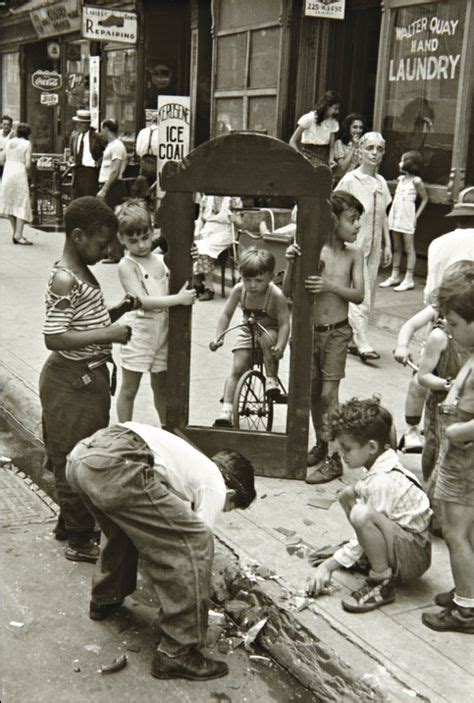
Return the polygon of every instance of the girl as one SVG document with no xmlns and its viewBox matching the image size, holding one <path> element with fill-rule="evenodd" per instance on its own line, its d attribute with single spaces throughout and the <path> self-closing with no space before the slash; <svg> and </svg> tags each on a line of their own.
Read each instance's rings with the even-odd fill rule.
<svg viewBox="0 0 474 703">
<path fill-rule="evenodd" d="M 422 180 L 419 176 L 423 162 L 421 154 L 416 151 L 409 151 L 403 154 L 399 165 L 401 176 L 399 177 L 394 199 L 389 215 L 389 227 L 392 232 L 394 245 L 394 252 L 392 268 L 392 272 L 389 278 L 378 285 L 383 288 L 393 286 L 396 292 L 403 292 L 414 288 L 413 274 L 416 262 L 416 254 L 414 244 L 414 235 L 417 221 L 426 206 L 428 199 L 427 193 Z M 400 277 L 400 266 L 404 249 L 407 256 L 407 266 L 403 282 Z M 421 200 L 417 210 L 414 204 L 418 196 Z"/>
<path fill-rule="evenodd" d="M 357 113 L 351 113 L 345 119 L 343 123 L 340 138 L 335 142 L 334 155 L 335 162 L 337 163 L 337 179 L 344 177 L 345 173 L 358 167 L 360 163 L 359 142 L 361 137 L 365 130 L 365 122 L 363 116 Z"/>
<path fill-rule="evenodd" d="M 328 165 L 333 169 L 336 165 L 334 158 L 335 136 L 339 129 L 337 118 L 340 110 L 340 98 L 334 91 L 327 91 L 320 99 L 314 110 L 303 115 L 298 121 L 298 125 L 290 140 L 289 144 L 296 150 L 300 150 L 303 155 L 307 157 L 315 167 L 322 164 Z M 301 138 L 301 148 L 298 147 L 298 143 Z"/>
<path fill-rule="evenodd" d="M 32 245 L 32 242 L 23 235 L 24 222 L 32 222 L 32 216 L 28 180 L 28 172 L 31 166 L 32 148 L 29 138 L 31 130 L 28 124 L 20 123 L 16 129 L 16 135 L 11 133 L 5 145 L 5 163 L 2 181 L 2 193 L 0 209 L 0 214 L 9 218 L 13 232 L 12 238 L 13 244 L 24 245 Z"/>
<path fill-rule="evenodd" d="M 142 310 L 130 313 L 128 321 L 133 331 L 132 342 L 121 350 L 122 384 L 117 401 L 117 414 L 120 422 L 132 420 L 134 402 L 143 372 L 149 372 L 156 410 L 163 425 L 165 420 L 166 398 L 166 374 L 168 346 L 168 308 L 177 305 L 190 305 L 194 303 L 196 295 L 195 290 L 186 290 L 187 282 L 177 294 L 170 296 L 168 286 L 168 270 L 163 260 L 163 256 L 152 251 L 152 230 L 151 217 L 144 201 L 136 200 L 128 200 L 118 210 L 119 231 L 118 235 L 120 242 L 127 250 L 126 256 L 119 262 L 119 278 L 125 292 L 139 297 L 142 305 Z"/>
<path fill-rule="evenodd" d="M 435 499 L 441 501 L 443 514 L 443 533 L 448 547 L 455 588 L 453 593 L 438 594 L 434 601 L 445 609 L 437 613 L 422 613 L 422 623 L 431 629 L 439 631 L 452 631 L 474 634 L 474 414 L 474 262 L 471 262 L 470 269 L 444 279 L 439 290 L 438 300 L 453 337 L 459 345 L 469 351 L 470 356 L 456 378 L 444 404 L 440 408 L 440 419 L 445 428 L 437 466 L 438 474 L 434 495 Z"/>
<path fill-rule="evenodd" d="M 247 322 L 251 315 L 266 329 L 274 344 L 264 335 L 258 336 L 258 343 L 261 348 L 266 374 L 266 392 L 269 397 L 279 396 L 279 386 L 277 377 L 279 361 L 283 356 L 290 332 L 290 323 L 288 303 L 282 292 L 272 281 L 275 265 L 275 258 L 272 253 L 262 249 L 250 248 L 242 255 L 239 269 L 242 279 L 232 290 L 222 314 L 218 320 L 215 339 L 210 343 L 210 351 L 215 351 L 224 343 L 220 337 L 227 328 L 239 303 L 243 312 L 243 323 Z M 235 390 L 240 377 L 251 367 L 253 342 L 251 331 L 247 327 L 240 329 L 232 350 L 234 354 L 232 371 L 225 384 L 222 411 L 220 417 L 215 421 L 214 426 L 232 427 L 232 406 Z"/>
</svg>

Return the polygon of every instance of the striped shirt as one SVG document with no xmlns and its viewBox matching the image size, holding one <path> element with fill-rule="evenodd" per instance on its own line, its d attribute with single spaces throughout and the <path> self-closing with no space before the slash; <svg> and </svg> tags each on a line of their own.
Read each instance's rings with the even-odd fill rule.
<svg viewBox="0 0 474 703">
<path fill-rule="evenodd" d="M 413 474 L 404 467 L 399 461 L 397 453 L 390 449 L 380 455 L 366 475 L 354 485 L 358 501 L 383 514 L 391 520 L 397 523 L 405 530 L 420 534 L 427 532 L 432 514 L 428 497 Z M 349 568 L 363 555 L 364 551 L 356 537 L 335 552 L 334 558 L 341 566 Z"/>
<path fill-rule="evenodd" d="M 107 327 L 112 323 L 106 306 L 101 288 L 85 282 L 80 279 L 69 269 L 62 267 L 54 267 L 48 283 L 45 299 L 46 307 L 46 316 L 43 328 L 43 335 L 52 335 L 72 331 L 82 332 Z M 102 357 L 111 356 L 112 344 L 90 344 L 79 349 L 58 351 L 62 356 L 68 359 L 77 361 Z M 69 294 L 64 296 L 56 294 L 51 290 L 55 274 L 60 270 L 68 273 L 75 279 L 75 284 Z M 69 304 L 64 306 L 64 300 Z M 57 305 L 62 302 L 61 308 Z"/>
</svg>

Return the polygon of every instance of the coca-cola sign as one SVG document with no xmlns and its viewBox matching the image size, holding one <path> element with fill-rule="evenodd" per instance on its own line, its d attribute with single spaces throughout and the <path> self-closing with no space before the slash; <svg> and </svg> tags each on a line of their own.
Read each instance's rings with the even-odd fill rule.
<svg viewBox="0 0 474 703">
<path fill-rule="evenodd" d="M 52 91 L 59 90 L 62 85 L 62 78 L 60 74 L 54 71 L 42 70 L 38 70 L 33 73 L 32 78 L 32 86 L 43 91 Z"/>
</svg>

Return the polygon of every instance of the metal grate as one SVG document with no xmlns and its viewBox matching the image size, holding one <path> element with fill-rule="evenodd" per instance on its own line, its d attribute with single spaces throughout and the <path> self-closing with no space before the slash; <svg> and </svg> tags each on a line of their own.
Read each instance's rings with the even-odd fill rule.
<svg viewBox="0 0 474 703">
<path fill-rule="evenodd" d="M 9 464 L 0 468 L 0 527 L 6 527 L 19 526 L 29 524 L 41 523 L 56 517 L 58 513 L 58 506 L 30 479 L 22 472 Z"/>
</svg>

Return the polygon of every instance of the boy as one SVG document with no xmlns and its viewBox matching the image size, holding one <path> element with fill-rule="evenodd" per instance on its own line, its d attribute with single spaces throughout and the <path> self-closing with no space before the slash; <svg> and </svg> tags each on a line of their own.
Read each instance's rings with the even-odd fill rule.
<svg viewBox="0 0 474 703">
<path fill-rule="evenodd" d="M 257 342 L 261 348 L 266 375 L 266 393 L 268 397 L 279 397 L 278 362 L 283 356 L 290 332 L 290 320 L 287 300 L 281 291 L 272 281 L 275 265 L 275 258 L 273 254 L 263 249 L 250 248 L 242 255 L 239 268 L 242 280 L 233 288 L 223 311 L 218 321 L 215 338 L 210 344 L 211 352 L 223 345 L 222 335 L 228 327 L 237 306 L 241 306 L 245 324 L 251 316 L 266 330 L 267 334 L 256 332 Z M 253 341 L 251 331 L 246 327 L 240 329 L 232 350 L 234 354 L 231 374 L 225 383 L 223 403 L 220 417 L 216 419 L 214 426 L 232 427 L 232 411 L 234 394 L 239 378 L 252 366 L 252 351 Z"/>
<path fill-rule="evenodd" d="M 103 620 L 118 610 L 126 597 L 136 589 L 138 555 L 144 556 L 161 605 L 160 622 L 161 638 L 153 658 L 152 675 L 160 679 L 181 678 L 204 681 L 228 674 L 227 663 L 204 657 L 200 649 L 205 646 L 213 555 L 212 529 L 221 511 L 247 508 L 256 498 L 253 467 L 246 458 L 234 451 L 224 450 L 209 459 L 183 439 L 156 427 L 134 422 L 129 422 L 100 430 L 77 445 L 68 457 L 67 477 L 93 513 L 107 538 L 93 583 L 89 614 L 93 620 Z"/>
<path fill-rule="evenodd" d="M 117 307 L 107 310 L 99 284 L 88 267 L 102 259 L 109 245 L 116 235 L 118 224 L 116 216 L 106 204 L 89 195 L 72 201 L 65 213 L 66 238 L 61 259 L 55 264 L 49 280 L 46 295 L 46 317 L 43 329 L 46 347 L 52 351 L 41 372 L 39 390 L 43 413 L 44 441 L 49 463 L 53 470 L 60 508 L 60 515 L 55 531 L 56 538 L 68 541 L 65 553 L 67 560 L 95 562 L 100 551 L 93 541 L 94 520 L 80 498 L 70 487 L 65 478 L 66 457 L 78 441 L 108 424 L 111 392 L 107 363 L 111 361 L 112 342 L 126 344 L 131 335 L 129 326 L 112 324 L 124 313 L 132 309 L 137 301 L 129 295 Z"/>
<path fill-rule="evenodd" d="M 433 497 L 441 503 L 443 518 L 443 534 L 449 550 L 451 567 L 455 585 L 453 592 L 436 595 L 435 602 L 445 609 L 438 613 L 423 613 L 422 623 L 431 629 L 439 631 L 452 631 L 474 634 L 474 555 L 473 546 L 474 524 L 474 260 L 469 268 L 444 277 L 438 292 L 439 306 L 446 319 L 452 337 L 462 348 L 470 350 L 471 355 L 459 373 L 444 403 L 440 405 L 440 421 L 445 428 L 437 465 L 438 473 Z"/>
<path fill-rule="evenodd" d="M 340 381 L 344 378 L 347 351 L 352 335 L 352 330 L 348 321 L 348 302 L 361 303 L 364 297 L 363 256 L 359 248 L 345 246 L 355 242 L 360 226 L 360 218 L 363 212 L 363 206 L 355 197 L 344 191 L 337 191 L 331 195 L 329 202 L 333 213 L 334 227 L 321 251 L 320 262 L 320 274 L 309 276 L 305 282 L 306 291 L 315 294 L 313 320 L 313 351 L 311 405 L 311 414 L 317 442 L 308 455 L 308 467 L 317 467 L 307 473 L 306 482 L 314 484 L 326 483 L 342 475 L 343 471 L 341 460 L 337 452 L 329 453 L 328 443 L 323 439 L 323 415 L 337 406 Z M 291 244 L 285 253 L 289 263 L 282 287 L 285 295 L 291 296 L 293 281 L 293 266 L 296 257 L 302 254 L 298 244 Z"/>
<path fill-rule="evenodd" d="M 408 582 L 418 578 L 429 568 L 431 559 L 431 546 L 428 529 L 432 512 L 429 506 L 429 499 L 414 476 L 399 463 L 397 453 L 389 447 L 392 416 L 376 399 L 359 400 L 352 399 L 328 415 L 326 429 L 331 438 L 336 440 L 348 469 L 366 467 L 368 474 L 340 494 L 339 501 L 356 533 L 354 539 L 343 546 L 319 566 L 308 590 L 310 594 L 317 595 L 330 583 L 332 572 L 338 568 L 351 568 L 365 553 L 370 563 L 369 576 L 364 586 L 342 600 L 343 609 L 355 613 L 368 612 L 395 600 L 394 581 Z"/>
</svg>

